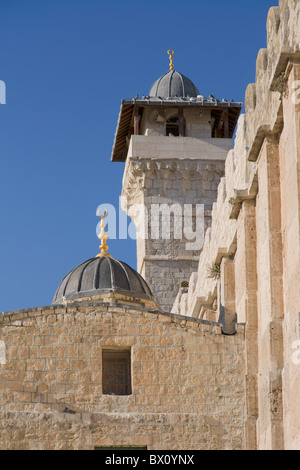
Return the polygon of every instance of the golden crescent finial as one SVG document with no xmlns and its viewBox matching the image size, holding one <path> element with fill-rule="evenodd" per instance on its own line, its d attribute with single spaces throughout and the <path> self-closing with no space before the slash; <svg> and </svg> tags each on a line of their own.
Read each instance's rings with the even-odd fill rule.
<svg viewBox="0 0 300 470">
<path fill-rule="evenodd" d="M 108 247 L 106 243 L 108 236 L 106 232 L 105 233 L 105 228 L 106 224 L 104 222 L 104 218 L 107 217 L 108 213 L 108 212 L 105 208 L 104 215 L 101 215 L 98 211 L 97 214 L 101 219 L 101 225 L 100 223 L 101 230 L 98 236 L 98 237 L 101 241 L 101 243 L 99 247 L 101 251 L 95 256 L 98 257 L 105 257 L 103 256 L 111 257 L 111 256 L 108 252 L 107 254 Z"/>
<path fill-rule="evenodd" d="M 167 52 L 169 55 L 170 62 L 169 64 L 170 70 L 173 70 L 174 67 L 173 60 L 174 51 L 171 49 L 170 48 Z"/>
<path fill-rule="evenodd" d="M 102 219 L 106 217 L 107 217 L 108 213 L 108 212 L 105 208 L 104 211 L 104 215 L 101 215 L 98 210 L 97 215 Z"/>
</svg>

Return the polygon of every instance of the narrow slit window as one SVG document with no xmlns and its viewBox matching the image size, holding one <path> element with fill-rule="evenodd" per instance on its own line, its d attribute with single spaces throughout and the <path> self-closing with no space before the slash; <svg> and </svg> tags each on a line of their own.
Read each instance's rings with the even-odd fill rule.
<svg viewBox="0 0 300 470">
<path fill-rule="evenodd" d="M 103 350 L 102 355 L 102 364 L 103 370 L 102 374 L 103 394 L 118 395 L 129 395 L 132 393 L 131 388 L 131 359 L 129 350 Z"/>
</svg>

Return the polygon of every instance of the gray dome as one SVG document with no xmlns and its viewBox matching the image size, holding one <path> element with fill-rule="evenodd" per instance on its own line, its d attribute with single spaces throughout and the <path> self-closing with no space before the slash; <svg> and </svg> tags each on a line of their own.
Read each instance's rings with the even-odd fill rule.
<svg viewBox="0 0 300 470">
<path fill-rule="evenodd" d="M 175 70 L 170 70 L 159 78 L 152 86 L 149 93 L 149 97 L 159 97 L 163 98 L 174 97 L 196 97 L 200 94 L 198 90 L 191 80 L 186 77 Z"/>
<path fill-rule="evenodd" d="M 67 299 L 77 299 L 83 297 L 92 296 L 106 293 L 112 291 L 119 291 L 126 295 L 126 294 L 149 299 L 153 299 L 150 289 L 144 279 L 133 269 L 125 263 L 113 258 L 105 256 L 92 258 L 84 262 L 67 274 L 61 282 L 55 294 L 52 304 L 57 304 Z"/>
</svg>

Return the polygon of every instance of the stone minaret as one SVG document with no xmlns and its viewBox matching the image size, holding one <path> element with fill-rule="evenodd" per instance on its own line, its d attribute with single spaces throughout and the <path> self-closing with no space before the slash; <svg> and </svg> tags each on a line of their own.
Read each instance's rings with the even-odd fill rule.
<svg viewBox="0 0 300 470">
<path fill-rule="evenodd" d="M 232 147 L 232 138 L 242 103 L 219 101 L 212 96 L 208 98 L 203 97 L 191 81 L 173 68 L 173 51 L 168 51 L 170 55 L 170 70 L 157 80 L 150 89 L 149 96 L 122 101 L 112 155 L 112 161 L 125 161 L 122 196 L 123 206 L 137 227 L 137 270 L 144 277 L 161 307 L 165 311 L 170 311 L 180 288 L 187 287 L 191 273 L 196 271 L 202 246 L 204 231 L 210 224 L 212 206 L 216 199 L 219 182 L 224 173 L 224 164 L 227 153 Z"/>
</svg>

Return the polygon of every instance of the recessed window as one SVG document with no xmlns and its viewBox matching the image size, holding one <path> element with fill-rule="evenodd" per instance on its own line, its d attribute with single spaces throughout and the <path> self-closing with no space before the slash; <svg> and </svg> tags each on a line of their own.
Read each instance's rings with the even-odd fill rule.
<svg viewBox="0 0 300 470">
<path fill-rule="evenodd" d="M 175 116 L 168 119 L 167 118 L 166 125 L 166 136 L 179 136 L 179 121 L 178 116 Z"/>
<path fill-rule="evenodd" d="M 181 283 L 181 287 L 184 288 L 188 288 L 189 286 L 189 282 L 187 281 L 182 281 Z"/>
<path fill-rule="evenodd" d="M 132 393 L 131 388 L 131 365 L 130 350 L 102 350 L 102 364 L 103 370 L 102 374 L 103 394 L 118 395 L 129 395 Z"/>
</svg>

